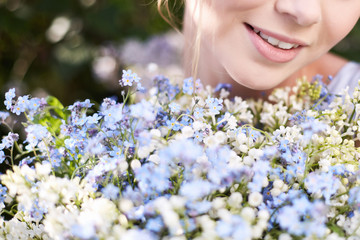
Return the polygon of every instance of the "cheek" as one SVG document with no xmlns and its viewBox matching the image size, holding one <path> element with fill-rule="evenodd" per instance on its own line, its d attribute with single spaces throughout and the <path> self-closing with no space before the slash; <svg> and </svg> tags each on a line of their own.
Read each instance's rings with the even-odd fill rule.
<svg viewBox="0 0 360 240">
<path fill-rule="evenodd" d="M 330 43 L 334 46 L 335 45 L 348 35 L 348 33 L 352 30 L 353 26 L 351 23 L 351 27 L 348 25 L 342 25 L 336 24 L 338 25 L 333 25 L 332 29 L 329 32 L 329 40 L 333 41 Z"/>
<path fill-rule="evenodd" d="M 354 12 L 348 11 L 347 10 L 348 14 L 347 15 L 343 15 L 343 14 L 340 15 L 333 12 L 324 17 L 326 21 L 323 22 L 327 23 L 323 26 L 324 31 L 323 33 L 324 41 L 326 41 L 330 46 L 330 48 L 337 44 L 339 42 L 348 35 L 348 33 L 352 30 L 359 18 L 359 11 Z M 359 5 L 358 9 L 359 7 L 360 9 L 360 3 Z"/>
</svg>

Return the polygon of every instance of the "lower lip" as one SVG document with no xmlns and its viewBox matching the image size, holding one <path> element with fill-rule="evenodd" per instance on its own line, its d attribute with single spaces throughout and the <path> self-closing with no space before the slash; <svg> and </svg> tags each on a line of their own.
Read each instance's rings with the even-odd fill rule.
<svg viewBox="0 0 360 240">
<path fill-rule="evenodd" d="M 245 24 L 250 36 L 250 38 L 252 42 L 255 46 L 259 53 L 269 60 L 278 63 L 283 63 L 288 62 L 294 59 L 298 54 L 302 47 L 300 45 L 299 47 L 286 50 L 287 49 L 281 49 L 273 46 L 265 40 L 261 38 L 258 34 L 255 33 L 251 27 Z"/>
</svg>

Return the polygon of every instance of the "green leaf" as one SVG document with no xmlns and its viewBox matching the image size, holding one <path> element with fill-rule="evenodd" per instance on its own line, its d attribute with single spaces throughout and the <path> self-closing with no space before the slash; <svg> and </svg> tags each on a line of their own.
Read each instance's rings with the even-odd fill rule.
<svg viewBox="0 0 360 240">
<path fill-rule="evenodd" d="M 330 223 L 328 224 L 329 230 L 330 228 L 333 232 L 337 233 L 340 237 L 345 237 L 345 234 L 342 228 L 337 225 L 335 224 L 337 223 Z"/>
<path fill-rule="evenodd" d="M 63 105 L 61 103 L 57 98 L 52 96 L 48 96 L 46 99 L 48 105 L 52 107 L 51 109 L 62 119 L 66 120 L 68 113 L 67 115 Z"/>
</svg>

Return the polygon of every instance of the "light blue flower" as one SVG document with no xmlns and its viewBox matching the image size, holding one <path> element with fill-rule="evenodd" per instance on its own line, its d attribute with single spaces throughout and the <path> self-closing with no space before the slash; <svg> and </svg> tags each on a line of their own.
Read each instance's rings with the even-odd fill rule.
<svg viewBox="0 0 360 240">
<path fill-rule="evenodd" d="M 258 131 L 252 128 L 246 127 L 248 128 L 242 128 L 242 132 L 243 132 L 253 141 L 251 142 L 255 142 L 261 135 L 262 134 Z"/>
<path fill-rule="evenodd" d="M 34 220 L 38 222 L 43 218 L 44 214 L 45 213 L 47 212 L 46 209 L 41 208 L 39 205 L 38 201 L 36 200 L 35 200 L 32 207 L 30 211 L 30 215 Z"/>
<path fill-rule="evenodd" d="M 0 164 L 3 163 L 6 158 L 4 151 L 0 150 Z"/>
<path fill-rule="evenodd" d="M 230 219 L 226 221 L 222 220 L 218 221 L 215 229 L 218 235 L 223 239 L 230 238 L 236 240 L 242 240 L 251 239 L 252 232 L 250 227 L 247 223 L 247 222 L 242 219 L 239 215 L 232 215 Z"/>
<path fill-rule="evenodd" d="M 178 113 L 180 110 L 180 105 L 174 102 L 173 102 L 169 104 L 170 111 L 173 113 Z"/>
<path fill-rule="evenodd" d="M 223 100 L 222 99 L 212 98 L 208 97 L 206 101 L 207 104 L 209 109 L 210 113 L 215 115 L 220 113 L 220 109 L 221 110 L 223 106 L 222 104 Z"/>
<path fill-rule="evenodd" d="M 327 213 L 325 204 L 320 201 L 310 202 L 303 194 L 301 198 L 295 198 L 295 199 L 291 197 L 287 198 L 294 203 L 290 206 L 285 206 L 280 209 L 277 217 L 277 221 L 282 229 L 288 231 L 288 233 L 293 234 L 299 236 L 303 235 L 307 236 L 311 236 L 315 235 L 320 238 L 324 236 L 326 232 L 327 227 L 326 226 Z"/>
<path fill-rule="evenodd" d="M 24 129 L 27 133 L 26 143 L 27 141 L 28 145 L 25 147 L 29 150 L 33 149 L 34 147 L 38 145 L 39 142 L 46 138 L 50 137 L 50 133 L 48 132 L 47 128 L 39 124 L 33 124 L 35 125 L 30 125 Z"/>
<path fill-rule="evenodd" d="M 199 142 L 201 142 L 203 139 L 203 133 L 199 131 L 196 131 L 194 134 L 194 139 Z"/>
<path fill-rule="evenodd" d="M 186 197 L 190 200 L 194 201 L 195 200 L 200 199 L 210 194 L 214 188 L 213 189 L 213 185 L 208 181 L 204 180 L 195 180 L 190 182 L 184 183 L 182 184 L 179 192 L 180 194 L 181 195 Z"/>
<path fill-rule="evenodd" d="M 132 70 L 128 69 L 130 70 L 123 70 L 122 78 L 119 81 L 120 85 L 125 86 L 132 86 L 132 85 L 134 81 L 134 79 L 137 79 L 137 75 L 135 76 L 133 75 L 137 73 L 132 73 Z"/>
<path fill-rule="evenodd" d="M 135 175 L 138 181 L 138 185 L 140 190 L 144 195 L 151 196 L 163 193 L 163 192 L 171 187 L 171 183 L 169 179 L 171 174 L 169 167 L 165 164 L 159 163 L 161 164 L 156 165 L 151 162 L 143 164 L 140 168 L 135 169 Z"/>
<path fill-rule="evenodd" d="M 0 111 L 0 118 L 3 122 L 4 121 L 8 118 L 10 114 L 8 112 Z"/>
<path fill-rule="evenodd" d="M 204 114 L 203 115 L 204 109 L 202 108 L 197 107 L 196 109 L 195 107 L 194 113 L 193 113 L 195 118 L 197 119 L 202 118 Z"/>
<path fill-rule="evenodd" d="M 254 161 L 252 168 L 254 175 L 251 182 L 249 183 L 248 184 L 248 188 L 253 192 L 261 192 L 264 179 L 267 178 L 267 175 L 270 170 L 270 166 L 269 162 L 260 160 L 259 160 L 255 162 Z"/>
<path fill-rule="evenodd" d="M 157 216 L 159 217 L 149 219 L 147 222 L 145 229 L 146 227 L 146 229 L 156 233 L 160 232 L 163 227 L 164 229 L 164 224 L 161 217 Z"/>
<path fill-rule="evenodd" d="M 196 202 L 192 201 L 188 201 L 186 205 L 188 212 L 189 215 L 192 216 L 196 216 L 207 213 L 212 207 L 212 203 L 209 201 L 203 200 L 205 201 Z"/>
<path fill-rule="evenodd" d="M 0 150 L 6 148 L 8 149 L 9 148 L 13 146 L 14 142 L 18 140 L 19 139 L 19 135 L 16 133 L 9 132 L 8 135 L 3 138 L 0 145 Z"/>
<path fill-rule="evenodd" d="M 305 180 L 305 184 L 308 192 L 311 193 L 321 193 L 324 197 L 327 204 L 331 203 L 330 202 L 330 198 L 336 193 L 339 188 L 341 184 L 339 179 L 337 177 L 333 176 L 331 172 L 324 173 L 324 172 L 320 173 L 312 172 L 307 175 L 307 176 Z"/>
<path fill-rule="evenodd" d="M 349 194 L 348 202 L 354 209 L 359 211 L 360 209 L 360 187 L 352 187 L 354 188 L 350 189 Z"/>
<path fill-rule="evenodd" d="M 131 240 L 138 240 L 142 239 L 151 240 L 155 240 L 159 238 L 156 238 L 154 234 L 147 230 L 133 229 L 131 229 L 122 234 L 122 239 Z"/>
<path fill-rule="evenodd" d="M 303 129 L 303 138 L 305 141 L 309 141 L 314 134 L 325 131 L 327 129 L 328 125 L 322 122 L 321 122 L 317 119 L 313 119 L 300 123 L 300 125 Z"/>
<path fill-rule="evenodd" d="M 119 194 L 119 188 L 110 183 L 111 184 L 106 185 L 106 187 L 102 189 L 102 194 L 103 192 L 104 197 L 112 200 L 116 199 Z"/>
<path fill-rule="evenodd" d="M 190 95 L 192 95 L 194 91 L 194 82 L 192 77 L 190 77 L 185 79 L 184 78 L 183 85 L 183 93 Z"/>
<path fill-rule="evenodd" d="M 71 226 L 71 234 L 75 237 L 82 239 L 93 239 L 96 235 L 96 231 L 94 225 L 90 224 L 75 224 Z"/>
<path fill-rule="evenodd" d="M 173 130 L 176 131 L 180 130 L 181 127 L 178 121 L 177 122 L 175 118 L 170 119 L 172 120 L 167 120 L 166 123 L 168 128 Z"/>
<path fill-rule="evenodd" d="M 131 115 L 134 117 L 139 118 L 141 118 L 148 122 L 151 122 L 155 120 L 156 116 L 155 110 L 153 105 L 149 102 L 143 99 L 142 99 L 140 103 L 137 103 L 130 106 Z"/>
<path fill-rule="evenodd" d="M 15 94 L 15 88 L 12 88 L 8 90 L 9 91 L 5 93 L 5 99 L 4 103 L 6 107 L 7 110 L 10 110 L 12 106 L 13 102 L 13 98 L 14 99 L 16 95 Z"/>
</svg>

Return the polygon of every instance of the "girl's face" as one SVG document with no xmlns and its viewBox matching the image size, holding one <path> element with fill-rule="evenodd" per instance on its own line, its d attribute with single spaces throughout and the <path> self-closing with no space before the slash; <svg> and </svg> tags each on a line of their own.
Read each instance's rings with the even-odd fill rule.
<svg viewBox="0 0 360 240">
<path fill-rule="evenodd" d="M 194 22 L 201 28 L 201 45 L 205 51 L 209 51 L 214 59 L 229 76 L 240 84 L 252 89 L 261 90 L 273 88 L 297 71 L 315 60 L 327 52 L 350 32 L 360 16 L 360 0 L 202 0 L 202 4 L 199 4 L 200 0 L 187 0 L 186 4 L 190 11 Z M 198 11 L 200 5 L 203 11 Z M 201 23 L 199 20 L 201 15 Z"/>
</svg>

